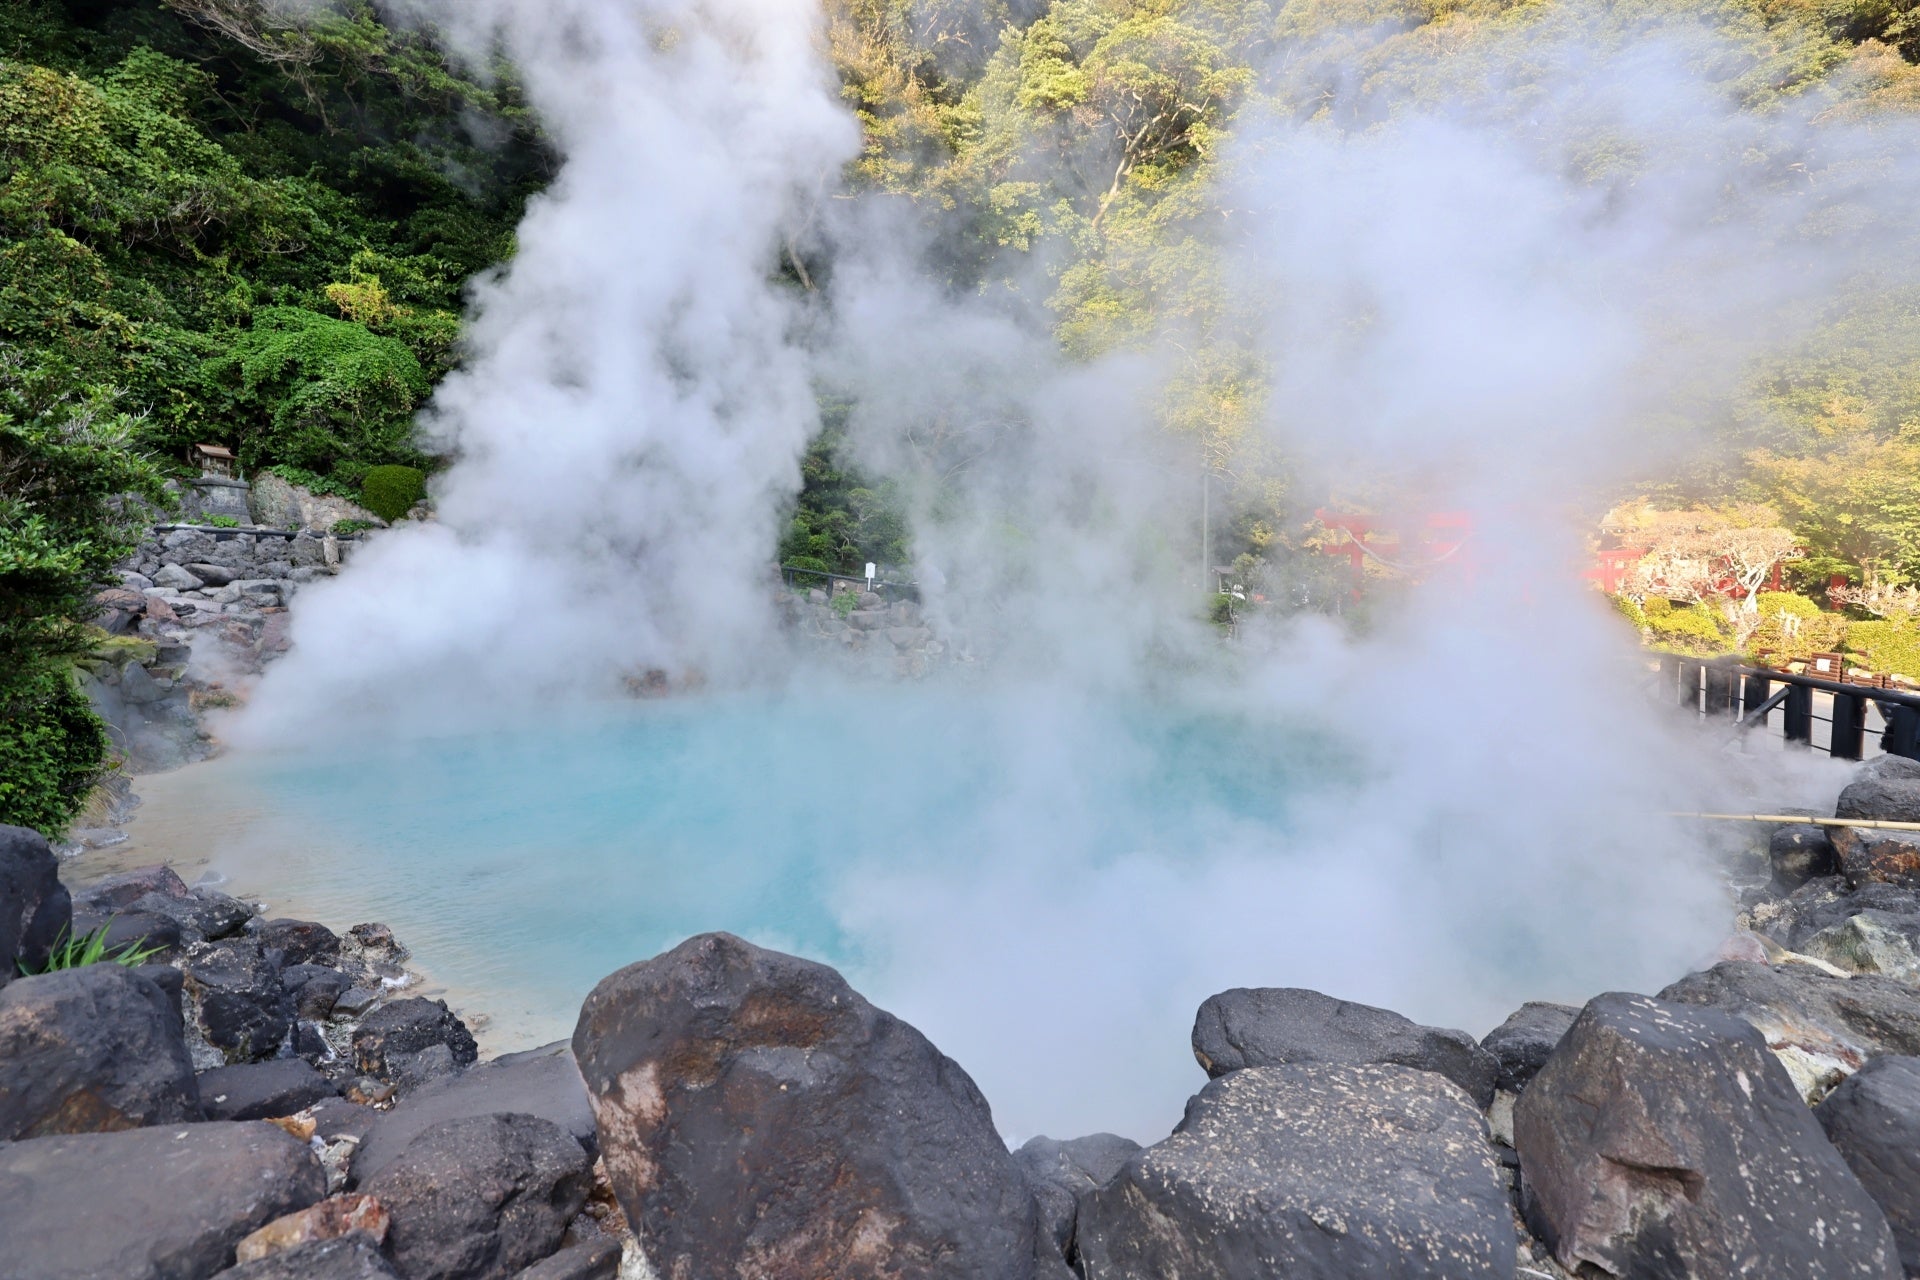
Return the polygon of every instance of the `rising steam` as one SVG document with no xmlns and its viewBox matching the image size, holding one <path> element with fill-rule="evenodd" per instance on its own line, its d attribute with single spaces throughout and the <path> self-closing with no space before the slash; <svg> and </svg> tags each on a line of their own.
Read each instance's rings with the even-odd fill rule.
<svg viewBox="0 0 1920 1280">
<path fill-rule="evenodd" d="M 383 535 L 348 574 L 301 597 L 293 653 L 264 681 L 242 731 L 264 742 L 332 723 L 439 720 L 453 710 L 608 690 L 621 672 L 652 665 L 740 681 L 777 664 L 767 570 L 823 385 L 852 399 L 851 446 L 865 467 L 898 478 L 913 507 L 916 564 L 935 616 L 1003 632 L 1004 751 L 1029 781 L 977 818 L 977 859 L 862 867 L 845 885 L 844 923 L 876 960 L 863 983 L 973 1070 L 1015 1132 L 1115 1127 L 1149 1135 L 1195 1078 L 1180 1041 L 1197 1001 L 1227 985 L 1307 985 L 1481 1031 L 1520 1000 L 1659 986 L 1707 953 L 1726 925 L 1726 899 L 1694 831 L 1656 817 L 1727 787 L 1715 752 L 1675 736 L 1636 700 L 1633 643 L 1574 578 L 1594 496 L 1690 448 L 1686 428 L 1865 261 L 1870 234 L 1913 193 L 1908 172 L 1868 164 L 1886 138 L 1810 122 L 1816 104 L 1754 115 L 1704 74 L 1700 32 L 1630 37 L 1574 5 L 1465 68 L 1436 59 L 1434 106 L 1340 88 L 1334 107 L 1304 119 L 1281 87 L 1245 112 L 1224 152 L 1210 239 L 1244 347 L 1273 388 L 1243 448 L 1284 451 L 1301 494 L 1361 486 L 1416 513 L 1458 507 L 1477 513 L 1469 571 L 1422 591 L 1362 640 L 1313 618 L 1253 638 L 1228 665 L 1194 614 L 1200 450 L 1162 430 L 1154 406 L 1194 333 L 1086 365 L 1062 360 L 1040 315 L 951 294 L 923 269 L 928 234 L 856 199 L 823 206 L 860 141 L 818 52 L 819 16 L 799 0 L 710 0 L 705 4 L 449 2 L 420 8 L 478 50 L 503 39 L 566 163 L 521 227 L 517 257 L 474 292 L 468 362 L 438 392 L 423 429 L 456 459 L 437 485 L 440 524 Z M 1147 849 L 1117 862 L 1086 845 L 1082 777 L 1112 771 L 1126 746 L 1087 733 L 1081 697 L 1216 697 L 1319 738 L 1353 784 L 1303 797 L 1286 831 L 1203 822 L 1177 861 Z M 796 228 L 818 218 L 835 257 L 828 295 L 812 302 L 773 278 Z M 1550 65 L 1552 93 L 1530 92 L 1524 69 Z"/>
</svg>

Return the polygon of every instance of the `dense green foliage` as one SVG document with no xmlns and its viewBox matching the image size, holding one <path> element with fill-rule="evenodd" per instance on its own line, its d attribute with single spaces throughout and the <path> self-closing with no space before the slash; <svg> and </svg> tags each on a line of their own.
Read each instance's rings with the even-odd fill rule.
<svg viewBox="0 0 1920 1280">
<path fill-rule="evenodd" d="M 454 358 L 461 289 L 469 275 L 509 255 L 523 199 L 546 178 L 547 160 L 506 76 L 487 88 L 451 72 L 424 32 L 385 28 L 364 3 L 317 8 L 303 27 L 272 26 L 274 6 L 165 4 L 157 0 L 17 0 L 0 11 L 0 341 L 31 367 L 63 369 L 78 384 L 116 387 L 146 446 L 178 462 L 195 441 L 230 445 L 249 468 L 282 462 L 357 487 L 368 465 L 424 462 L 409 439 L 409 417 Z M 234 18 L 218 32 L 188 19 L 212 10 Z"/>
<path fill-rule="evenodd" d="M 401 519 L 425 495 L 424 474 L 417 468 L 393 465 L 370 468 L 363 482 L 361 503 L 364 507 L 383 519 L 392 522 Z"/>
<path fill-rule="evenodd" d="M 101 771 L 107 747 L 104 730 L 75 686 L 70 664 L 94 643 L 87 624 L 95 588 L 144 533 L 151 519 L 141 502 L 164 500 L 157 471 L 133 444 L 139 423 L 116 409 L 106 394 L 75 389 L 50 372 L 0 364 L 0 821 L 59 832 Z"/>
</svg>

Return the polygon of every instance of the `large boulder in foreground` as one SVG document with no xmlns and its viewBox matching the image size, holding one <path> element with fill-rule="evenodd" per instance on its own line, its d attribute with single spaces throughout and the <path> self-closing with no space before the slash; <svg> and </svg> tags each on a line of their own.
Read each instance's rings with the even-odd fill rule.
<svg viewBox="0 0 1920 1280">
<path fill-rule="evenodd" d="M 24 827 L 0 825 L 0 988 L 19 976 L 22 962 L 31 970 L 44 966 L 51 947 L 70 926 L 71 906 L 69 894 L 58 879 L 58 859 L 40 833 Z"/>
<path fill-rule="evenodd" d="M 1193 1054 L 1211 1078 L 1249 1067 L 1302 1063 L 1389 1064 L 1436 1072 L 1458 1084 L 1483 1108 L 1491 1102 L 1500 1064 L 1465 1032 L 1421 1026 L 1397 1013 L 1296 988 L 1237 988 L 1210 997 L 1200 1006 L 1192 1033 Z"/>
<path fill-rule="evenodd" d="M 1830 975 L 1803 964 L 1770 965 L 1751 961 L 1728 961 L 1682 979 L 1658 993 L 1662 1001 L 1716 1008 L 1736 1015 L 1758 1028 L 1806 1101 L 1815 1102 L 1846 1076 L 1881 1054 L 1920 1054 L 1920 991 L 1887 977 L 1863 975 L 1850 978 Z"/>
<path fill-rule="evenodd" d="M 35 1138 L 53 1134 L 106 1131 L 203 1118 L 198 1090 L 180 1024 L 165 993 L 154 982 L 119 965 L 104 963 L 21 979 L 0 990 L 0 1139 Z"/>
<path fill-rule="evenodd" d="M 582 1210 L 591 1186 L 590 1162 L 578 1142 L 555 1124 L 528 1115 L 506 1114 L 447 1120 L 424 1130 L 362 1187 L 386 1208 L 390 1221 L 387 1243 L 397 1267 L 410 1280 L 503 1280 L 558 1250 L 568 1223 Z"/>
<path fill-rule="evenodd" d="M 1184 1120 L 1171 1137 L 1131 1158 L 1115 1179 L 1080 1202 L 1075 1240 L 1084 1280 L 1164 1280 L 1168 1278 L 1285 1276 L 1290 1280 L 1401 1280 L 1471 1280 L 1512 1276 L 1517 1244 L 1508 1197 L 1475 1105 L 1462 1090 L 1435 1073 L 1397 1066 L 1306 1064 L 1240 1069 L 1214 1080 L 1189 1102 Z"/>
<path fill-rule="evenodd" d="M 1920 1275 L 1920 1057 L 1887 1057 L 1879 1058 L 1841 1084 L 1820 1105 L 1815 1114 L 1835 1147 L 1885 1214 L 1908 1273 Z"/>
<path fill-rule="evenodd" d="M 1023 1280 L 1034 1273 L 1036 1240 L 1034 1196 L 992 1124 L 988 1105 L 969 1077 L 910 1026 L 868 1003 L 831 968 L 751 945 L 728 934 L 706 934 L 602 980 L 584 1004 L 572 1044 L 596 1111 L 603 1159 L 617 1197 L 660 1276 L 831 1276 L 839 1280 Z"/>
<path fill-rule="evenodd" d="M 1589 1263 L 1607 1275 L 1644 1278 L 1817 1280 L 1822 1277 L 1899 1277 L 1898 1257 L 1884 1216 L 1839 1156 L 1755 1027 L 1725 1012 L 1614 992 L 1593 999 L 1516 1103 L 1514 1124 L 1529 1223 L 1569 1272 Z"/>
<path fill-rule="evenodd" d="M 5 1242 L 4 1275 L 14 1280 L 200 1280 L 233 1264 L 236 1242 L 265 1223 L 315 1202 L 324 1194 L 324 1177 L 311 1149 L 282 1130 L 264 1122 L 211 1122 L 96 1134 L 65 1135 L 0 1145 L 0 1240 Z"/>
</svg>

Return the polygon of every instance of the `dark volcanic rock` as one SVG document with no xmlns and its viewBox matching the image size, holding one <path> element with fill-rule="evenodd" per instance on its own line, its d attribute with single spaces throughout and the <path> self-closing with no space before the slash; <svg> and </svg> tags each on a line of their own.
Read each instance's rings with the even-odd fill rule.
<svg viewBox="0 0 1920 1280">
<path fill-rule="evenodd" d="M 219 1272 L 218 1280 L 400 1280 L 400 1273 L 395 1271 L 371 1239 L 361 1233 L 353 1233 L 338 1238 L 310 1243 Z"/>
<path fill-rule="evenodd" d="M 754 946 L 727 934 L 706 934 L 602 980 L 583 1007 L 572 1043 L 596 1111 L 606 1169 L 622 1207 L 661 1276 L 832 1276 L 839 1280 L 1024 1280 L 1035 1268 L 1037 1239 L 1032 1191 L 995 1131 L 986 1102 L 967 1075 L 910 1026 L 871 1005 L 826 967 Z"/>
<path fill-rule="evenodd" d="M 281 1058 L 262 1062 L 231 1065 L 204 1072 L 198 1077 L 200 1098 L 209 1120 L 250 1120 L 288 1116 L 324 1098 L 338 1095 L 338 1087 L 301 1058 Z"/>
<path fill-rule="evenodd" d="M 620 1243 L 611 1237 L 600 1237 L 568 1248 L 520 1272 L 514 1280 L 616 1280 L 622 1253 Z"/>
<path fill-rule="evenodd" d="M 477 1045 L 461 1020 L 450 1012 L 444 1001 L 410 998 L 389 1003 L 369 1012 L 352 1034 L 355 1069 L 393 1082 L 405 1077 L 420 1077 L 418 1056 L 437 1047 L 443 1049 L 453 1069 L 471 1065 L 478 1057 Z"/>
<path fill-rule="evenodd" d="M 1886 1215 L 1904 1264 L 1910 1274 L 1920 1273 L 1920 1058 L 1910 1057 L 1880 1057 L 1841 1084 L 1818 1107 L 1816 1115 L 1836 1149 Z"/>
<path fill-rule="evenodd" d="M 315 1202 L 324 1193 L 322 1172 L 309 1147 L 272 1125 L 252 1122 L 172 1125 L 113 1133 L 61 1135 L 0 1146 L 0 1240 L 5 1242 L 5 1275 L 11 1280 L 202 1280 L 232 1263 L 236 1241 L 271 1220 Z"/>
<path fill-rule="evenodd" d="M 1835 817 L 1906 822 L 1920 821 L 1920 762 L 1895 755 L 1884 755 L 1856 768 L 1853 781 L 1840 793 L 1835 811 Z"/>
<path fill-rule="evenodd" d="M 1436 1072 L 1460 1085 L 1484 1109 L 1491 1101 L 1500 1064 L 1465 1032 L 1424 1027 L 1390 1011 L 1330 997 L 1311 990 L 1288 988 L 1235 989 L 1212 996 L 1200 1006 L 1191 1037 L 1195 1057 L 1212 1078 L 1246 1067 L 1302 1063 L 1375 1063 L 1406 1066 Z"/>
<path fill-rule="evenodd" d="M 73 917 L 73 931 L 76 936 L 83 936 L 99 930 L 105 945 L 105 956 L 118 957 L 130 951 L 149 953 L 155 958 L 163 960 L 177 953 L 183 940 L 179 924 L 167 916 L 134 911 L 108 916 L 100 916 L 78 910 Z"/>
<path fill-rule="evenodd" d="M 1776 828 L 1769 840 L 1769 857 L 1775 883 L 1786 890 L 1791 891 L 1813 878 L 1835 874 L 1837 870 L 1836 854 L 1829 828 L 1815 825 L 1795 825 Z"/>
<path fill-rule="evenodd" d="M 184 1038 L 184 976 L 180 970 L 172 965 L 156 963 L 146 963 L 131 967 L 132 972 L 151 981 L 161 990 L 167 1001 L 175 1022 Z"/>
<path fill-rule="evenodd" d="M 74 906 L 99 914 L 110 914 L 131 908 L 137 900 L 150 893 L 179 900 L 191 898 L 191 892 L 178 875 L 165 865 L 155 864 L 104 877 L 81 888 L 74 896 Z"/>
<path fill-rule="evenodd" d="M 274 1056 L 287 1036 L 295 1017 L 294 1005 L 281 984 L 279 964 L 255 939 L 236 938 L 191 946 L 181 964 L 200 1029 L 209 1043 L 223 1052 L 229 1063 L 260 1060 Z"/>
<path fill-rule="evenodd" d="M 332 964 L 340 960 L 341 942 L 338 936 L 320 923 L 282 918 L 262 922 L 255 936 L 265 948 L 281 951 L 284 965 Z"/>
<path fill-rule="evenodd" d="M 1189 1102 L 1185 1118 L 1172 1136 L 1132 1158 L 1112 1182 L 1081 1200 L 1075 1239 L 1085 1280 L 1284 1276 L 1291 1280 L 1511 1277 L 1517 1248 L 1508 1197 L 1476 1107 L 1465 1093 L 1438 1074 L 1401 1066 L 1317 1063 L 1240 1069 L 1215 1079 Z"/>
<path fill-rule="evenodd" d="M 1079 1198 L 1111 1182 L 1133 1156 L 1142 1151 L 1139 1143 L 1111 1134 L 1097 1134 L 1065 1141 L 1036 1136 L 1013 1154 L 1032 1185 L 1039 1205 L 1040 1226 L 1063 1254 L 1068 1251 L 1074 1232 Z"/>
<path fill-rule="evenodd" d="M 1899 1276 L 1897 1256 L 1883 1216 L 1823 1134 L 1782 1067 L 1752 1026 L 1724 1012 L 1613 992 L 1591 1001 L 1515 1106 L 1515 1131 L 1530 1225 L 1569 1271 L 1591 1263 L 1609 1275 L 1700 1280 L 1736 1276 L 1793 1278 Z"/>
<path fill-rule="evenodd" d="M 1802 964 L 1773 965 L 1731 960 L 1686 977 L 1658 993 L 1660 1000 L 1716 1008 L 1738 1015 L 1758 1029 L 1787 1066 L 1803 1096 L 1815 1097 L 1876 1055 L 1920 1053 L 1920 991 L 1879 976 L 1834 977 Z"/>
<path fill-rule="evenodd" d="M 558 1042 L 539 1049 L 504 1056 L 476 1066 L 454 1078 L 427 1085 L 399 1102 L 390 1112 L 379 1113 L 354 1159 L 355 1175 L 362 1182 L 376 1175 L 424 1130 L 446 1120 L 500 1113 L 528 1114 L 553 1122 L 574 1137 L 590 1157 L 597 1152 L 593 1113 L 582 1078 L 568 1044 Z"/>
<path fill-rule="evenodd" d="M 200 1119 L 202 1115 L 190 1059 L 175 1015 L 159 986 L 119 965 L 108 963 L 24 978 L 0 990 L 0 1139 L 133 1128 L 142 1125 Z"/>
<path fill-rule="evenodd" d="M 290 966 L 282 971 L 282 984 L 295 1003 L 298 1016 L 314 1020 L 323 1020 L 332 1014 L 339 999 L 349 989 L 350 981 L 345 974 L 323 965 L 302 963 Z"/>
<path fill-rule="evenodd" d="M 186 942 L 224 939 L 238 933 L 255 912 L 247 904 L 217 891 L 200 889 L 191 891 L 185 898 L 159 893 L 148 893 L 137 898 L 128 906 L 128 910 L 167 917 L 178 925 Z"/>
<path fill-rule="evenodd" d="M 1527 1002 L 1481 1040 L 1481 1047 L 1493 1055 L 1499 1065 L 1497 1088 L 1519 1093 L 1545 1062 L 1580 1012 L 1576 1007 L 1544 1002 Z"/>
<path fill-rule="evenodd" d="M 69 894 L 58 879 L 58 861 L 43 836 L 29 828 L 0 825 L 0 988 L 19 976 L 21 963 L 34 970 L 44 965 L 51 947 L 69 929 L 71 913 Z"/>
<path fill-rule="evenodd" d="M 1858 828 L 1840 828 L 1833 837 L 1839 869 L 1849 887 L 1856 888 L 1871 881 L 1911 888 L 1920 888 L 1920 832 Z"/>
<path fill-rule="evenodd" d="M 387 1243 L 397 1266 L 411 1280 L 500 1280 L 556 1251 L 569 1223 L 584 1205 L 591 1183 L 590 1162 L 578 1142 L 556 1125 L 532 1116 L 507 1114 L 449 1120 L 425 1130 L 362 1187 L 385 1206 L 392 1219 Z"/>
</svg>

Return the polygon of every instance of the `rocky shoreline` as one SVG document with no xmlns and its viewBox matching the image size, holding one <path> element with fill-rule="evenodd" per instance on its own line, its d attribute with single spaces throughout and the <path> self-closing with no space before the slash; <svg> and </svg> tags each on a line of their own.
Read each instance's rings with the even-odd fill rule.
<svg viewBox="0 0 1920 1280">
<path fill-rule="evenodd" d="M 824 966 L 711 933 L 607 977 L 584 1003 L 572 1041 L 483 1061 L 466 1024 L 443 1003 L 413 995 L 405 948 L 383 927 L 282 919 L 158 866 L 64 887 L 55 853 L 34 832 L 0 831 L 0 1206 L 11 1276 L 318 1280 L 595 1280 L 819 1277 L 1142 1280 L 1152 1277 L 1783 1277 L 1920 1275 L 1920 833 L 1807 825 L 1772 832 L 1768 883 L 1747 893 L 1724 959 L 1653 994 L 1599 993 L 1582 1008 L 1532 1002 L 1481 1039 L 1317 992 L 1283 987 L 1230 989 L 1200 1005 L 1191 1037 L 1201 1082 L 1175 1132 L 1148 1147 L 1108 1134 L 1006 1147 L 965 1069 Z M 1920 821 L 1920 763 L 1885 756 L 1859 768 L 1837 808 L 1848 819 Z M 31 976 L 60 935 L 89 930 L 161 949 L 133 967 L 107 963 Z"/>
</svg>

